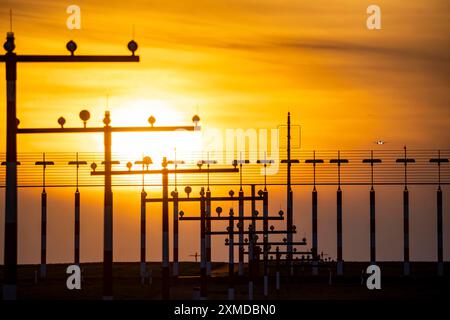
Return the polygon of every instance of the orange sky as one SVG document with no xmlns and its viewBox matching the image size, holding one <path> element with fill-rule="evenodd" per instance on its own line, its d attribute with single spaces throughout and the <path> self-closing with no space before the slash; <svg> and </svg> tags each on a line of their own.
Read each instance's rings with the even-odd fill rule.
<svg viewBox="0 0 450 320">
<path fill-rule="evenodd" d="M 328 0 L 310 1 L 231 0 L 227 1 L 75 1 L 81 8 L 81 30 L 68 30 L 65 26 L 67 1 L 6 1 L 2 0 L 0 8 L 0 30 L 9 30 L 8 9 L 13 9 L 17 53 L 66 53 L 65 44 L 71 38 L 78 43 L 78 53 L 128 54 L 125 45 L 131 38 L 133 24 L 141 58 L 140 64 L 20 65 L 18 75 L 18 114 L 23 126 L 55 126 L 57 117 L 64 115 L 70 125 L 79 125 L 78 112 L 87 107 L 92 113 L 91 125 L 100 123 L 105 109 L 107 95 L 114 125 L 129 124 L 146 124 L 147 115 L 154 114 L 159 124 L 176 123 L 189 123 L 192 115 L 198 111 L 205 127 L 224 128 L 272 128 L 285 121 L 285 114 L 288 109 L 293 112 L 294 122 L 302 125 L 302 148 L 371 148 L 374 140 L 382 139 L 390 141 L 389 147 L 448 147 L 450 142 L 448 94 L 450 58 L 448 37 L 449 23 L 447 17 L 449 6 L 447 1 L 410 2 L 401 0 L 377 2 L 382 10 L 382 31 L 369 31 L 366 27 L 366 8 L 372 2 L 359 0 L 333 1 Z M 51 151 L 61 145 L 51 139 L 21 138 L 19 151 Z M 91 151 L 98 146 L 93 137 L 85 137 L 82 147 L 77 137 L 64 137 L 76 148 Z M 0 97 L 4 97 L 6 86 L 0 86 Z M 4 113 L 0 113 L 0 121 L 4 123 Z"/>
<path fill-rule="evenodd" d="M 351 0 L 339 1 L 262 0 L 98 1 L 0 0 L 0 33 L 9 31 L 9 8 L 13 10 L 17 53 L 66 54 L 65 43 L 72 38 L 78 45 L 77 54 L 128 54 L 126 44 L 131 38 L 133 24 L 141 62 L 132 64 L 34 64 L 20 65 L 18 71 L 18 114 L 22 127 L 57 126 L 57 117 L 65 116 L 68 126 L 79 126 L 78 113 L 81 109 L 90 109 L 92 117 L 89 125 L 100 125 L 106 107 L 111 111 L 112 125 L 147 125 L 147 117 L 152 113 L 160 125 L 189 124 L 193 114 L 199 113 L 204 128 L 274 128 L 285 122 L 286 113 L 289 109 L 293 114 L 293 121 L 302 126 L 302 149 L 375 148 L 374 141 L 380 139 L 389 141 L 388 148 L 400 148 L 404 145 L 415 148 L 450 148 L 450 133 L 449 126 L 450 44 L 448 40 L 450 3 L 446 0 L 414 1 L 399 0 L 377 1 L 382 11 L 382 31 L 369 31 L 366 27 L 366 8 L 372 1 Z M 69 136 L 62 137 L 19 137 L 19 152 L 44 151 L 100 151 L 101 138 Z M 66 7 L 73 3 L 81 7 L 82 30 L 66 29 Z M 142 148 L 142 140 L 119 138 L 113 146 L 115 151 Z M 93 204 L 85 209 L 93 226 L 101 215 L 98 207 Z M 128 229 L 126 215 L 118 215 L 119 227 L 123 236 Z M 64 204 L 58 199 L 53 219 L 57 219 L 57 210 L 70 210 L 71 200 Z M 117 212 L 138 206 L 137 195 L 134 204 L 118 204 Z M 2 124 L 0 131 L 0 150 L 5 150 L 5 128 Z M 33 245 L 36 233 L 22 241 L 22 248 Z M 38 200 L 38 190 L 23 193 L 24 198 Z M 5 85 L 0 85 L 0 101 L 5 101 Z M 125 245 L 119 256 L 127 260 L 129 251 Z M 302 218 L 309 228 L 309 208 L 303 208 L 307 211 Z M 360 220 L 361 235 L 369 222 Z M 0 112 L 0 123 L 5 124 L 5 112 Z M 386 212 L 386 226 L 393 222 L 387 217 L 392 207 Z M 29 204 L 24 204 L 36 211 L 33 215 L 38 219 L 38 210 Z M 309 205 L 308 193 L 300 196 Z M 95 238 L 99 231 L 92 229 L 90 235 Z M 32 261 L 34 253 L 26 256 L 25 261 Z M 4 68 L 0 68 L 0 79 L 4 79 Z M 277 210 L 280 197 L 272 204 Z M 360 230 L 356 221 L 351 229 Z M 136 219 L 130 228 L 139 227 Z M 423 223 L 424 214 L 415 223 Z M 22 227 L 21 232 L 26 235 L 28 229 Z M 3 213 L 3 199 L 0 204 Z"/>
</svg>

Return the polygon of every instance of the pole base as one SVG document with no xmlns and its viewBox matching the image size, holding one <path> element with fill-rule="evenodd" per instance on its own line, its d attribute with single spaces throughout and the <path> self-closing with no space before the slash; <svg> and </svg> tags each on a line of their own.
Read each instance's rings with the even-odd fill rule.
<svg viewBox="0 0 450 320">
<path fill-rule="evenodd" d="M 46 264 L 41 264 L 40 267 L 40 277 L 41 279 L 45 279 L 46 277 Z"/>
<path fill-rule="evenodd" d="M 444 263 L 442 262 L 438 262 L 438 276 L 444 276 Z"/>
<path fill-rule="evenodd" d="M 141 262 L 140 265 L 140 272 L 141 280 L 144 281 L 145 281 L 145 279 L 147 275 L 146 268 L 146 264 L 145 262 Z"/>
<path fill-rule="evenodd" d="M 264 296 L 266 296 L 267 298 L 268 294 L 268 276 L 266 275 L 264 275 L 264 291 L 263 289 Z"/>
<path fill-rule="evenodd" d="M 312 275 L 317 276 L 318 274 L 318 266 L 317 262 L 313 262 L 312 265 Z"/>
<path fill-rule="evenodd" d="M 254 286 L 252 281 L 251 280 L 248 284 L 248 298 L 249 300 L 253 300 L 253 296 Z"/>
<path fill-rule="evenodd" d="M 276 273 L 276 290 L 280 290 L 280 273 L 278 270 Z"/>
<path fill-rule="evenodd" d="M 239 276 L 243 276 L 244 274 L 244 266 L 243 262 L 239 262 L 238 269 L 238 274 Z"/>
<path fill-rule="evenodd" d="M 405 276 L 409 276 L 410 274 L 410 262 L 404 262 L 403 267 L 403 275 Z"/>
<path fill-rule="evenodd" d="M 342 276 L 343 274 L 343 261 L 337 261 L 337 274 L 338 276 Z"/>
<path fill-rule="evenodd" d="M 192 299 L 195 300 L 200 300 L 200 289 L 199 287 L 195 287 L 193 290 L 193 295 Z"/>
<path fill-rule="evenodd" d="M 177 277 L 179 274 L 179 264 L 178 262 L 174 262 L 173 265 L 173 276 Z M 209 274 L 211 271 L 212 270 L 209 270 Z M 209 266 L 210 268 L 210 263 Z"/>
<path fill-rule="evenodd" d="M 4 286 L 3 284 L 3 300 L 16 300 L 17 298 L 17 287 L 14 283 L 14 285 L 9 285 L 5 284 Z"/>
<path fill-rule="evenodd" d="M 228 288 L 228 300 L 234 300 L 235 298 L 235 289 L 233 288 Z"/>
</svg>

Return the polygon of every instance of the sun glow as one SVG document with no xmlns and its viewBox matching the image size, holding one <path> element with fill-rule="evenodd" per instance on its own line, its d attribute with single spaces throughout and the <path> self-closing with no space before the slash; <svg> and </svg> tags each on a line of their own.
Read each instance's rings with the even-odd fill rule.
<svg viewBox="0 0 450 320">
<path fill-rule="evenodd" d="M 175 149 L 177 159 L 184 160 L 188 160 L 192 159 L 193 155 L 201 153 L 203 144 L 201 133 L 196 131 L 192 132 L 179 131 L 173 132 L 131 133 L 114 133 L 112 139 L 112 149 L 113 153 L 125 154 L 129 161 L 141 160 L 144 155 L 152 158 L 154 163 L 158 168 L 164 156 L 172 160 L 175 156 Z M 119 105 L 126 105 L 126 107 L 110 107 L 113 116 L 111 125 L 116 126 L 149 126 L 148 118 L 153 115 L 156 119 L 155 126 L 192 125 L 192 115 L 188 116 L 186 112 L 181 112 L 169 105 L 166 101 L 160 100 L 155 100 L 139 99 Z M 103 137 L 99 136 L 97 140 L 99 148 L 103 148 Z"/>
</svg>

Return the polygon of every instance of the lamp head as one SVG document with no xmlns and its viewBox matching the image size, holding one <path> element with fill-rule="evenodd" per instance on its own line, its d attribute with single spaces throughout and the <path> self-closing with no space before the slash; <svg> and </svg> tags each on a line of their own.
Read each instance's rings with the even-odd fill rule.
<svg viewBox="0 0 450 320">
<path fill-rule="evenodd" d="M 3 46 L 5 50 L 9 53 L 13 52 L 15 48 L 14 37 L 14 33 L 12 32 L 8 32 L 7 35 L 6 41 Z"/>
<path fill-rule="evenodd" d="M 76 52 L 77 46 L 77 44 L 72 40 L 70 40 L 66 45 L 67 50 L 70 52 L 73 57 L 75 50 Z"/>
<path fill-rule="evenodd" d="M 154 116 L 150 116 L 148 119 L 149 124 L 153 127 L 156 120 Z"/>
<path fill-rule="evenodd" d="M 131 40 L 128 44 L 127 46 L 130 51 L 131 51 L 133 56 L 135 55 L 135 52 L 138 48 L 138 43 L 133 40 Z"/>
<path fill-rule="evenodd" d="M 59 119 L 58 117 L 58 123 L 61 127 L 62 128 L 63 128 L 65 123 L 66 123 L 66 121 L 64 117 L 60 117 Z"/>
<path fill-rule="evenodd" d="M 80 119 L 83 121 L 84 127 L 86 127 L 87 122 L 90 118 L 90 114 L 88 110 L 82 110 L 79 114 Z"/>
</svg>

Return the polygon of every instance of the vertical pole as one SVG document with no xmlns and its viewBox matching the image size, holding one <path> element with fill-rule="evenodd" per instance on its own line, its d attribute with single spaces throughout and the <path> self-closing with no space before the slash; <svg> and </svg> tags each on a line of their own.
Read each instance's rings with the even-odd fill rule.
<svg viewBox="0 0 450 320">
<path fill-rule="evenodd" d="M 230 209 L 229 216 L 229 224 L 228 228 L 229 234 L 229 241 L 228 239 L 229 245 L 229 281 L 228 296 L 228 300 L 233 300 L 235 299 L 234 278 L 234 233 L 233 235 L 234 230 L 233 209 Z"/>
<path fill-rule="evenodd" d="M 342 225 L 342 201 L 341 178 L 341 172 L 340 168 L 341 164 L 340 151 L 338 151 L 337 167 L 338 169 L 338 177 L 337 202 L 337 275 L 342 277 L 343 273 L 343 251 L 342 246 L 343 248 Z M 330 275 L 331 278 L 331 272 Z"/>
<path fill-rule="evenodd" d="M 211 192 L 208 187 L 208 189 L 206 192 L 205 208 L 206 222 L 206 229 L 208 232 L 211 231 L 211 220 L 209 219 L 211 216 Z M 211 261 L 211 235 L 207 234 L 205 238 L 206 242 L 206 262 L 207 262 L 206 266 L 207 276 L 211 276 L 211 268 L 212 270 Z"/>
<path fill-rule="evenodd" d="M 74 230 L 74 263 L 77 265 L 81 264 L 80 263 L 80 194 L 78 184 L 79 186 L 79 162 L 78 153 L 76 153 L 76 181 L 75 204 L 75 210 L 74 225 L 75 223 Z"/>
<path fill-rule="evenodd" d="M 147 274 L 146 261 L 146 200 L 147 194 L 144 189 L 142 189 L 141 194 L 141 206 L 140 229 L 140 270 L 141 282 L 144 283 Z"/>
<path fill-rule="evenodd" d="M 403 213 L 404 219 L 404 227 L 403 225 L 404 233 L 404 262 L 403 275 L 405 276 L 409 276 L 410 274 L 409 248 L 409 192 L 405 185 L 405 189 L 403 193 L 403 204 L 404 208 Z"/>
<path fill-rule="evenodd" d="M 376 225 L 375 216 L 376 212 L 375 203 L 375 191 L 372 185 L 370 192 L 370 264 L 372 265 L 376 264 Z"/>
<path fill-rule="evenodd" d="M 47 194 L 44 187 L 41 194 L 41 255 L 40 274 L 40 278 L 45 280 L 46 276 L 46 259 L 47 227 Z M 44 167 L 45 169 L 45 164 Z"/>
<path fill-rule="evenodd" d="M 268 295 L 268 252 L 269 250 L 268 243 L 268 192 L 265 188 L 263 195 L 263 241 L 264 271 L 264 296 L 267 297 Z"/>
<path fill-rule="evenodd" d="M 438 271 L 438 275 L 443 277 L 444 273 L 443 250 L 443 208 L 442 191 L 440 186 L 439 185 L 437 192 L 437 243 Z"/>
<path fill-rule="evenodd" d="M 276 247 L 276 287 L 277 295 L 279 294 L 280 286 L 280 258 L 279 247 Z"/>
<path fill-rule="evenodd" d="M 162 196 L 163 200 L 162 207 L 162 245 L 163 243 L 162 252 L 162 289 L 162 300 L 170 300 L 170 288 L 169 253 L 169 214 L 168 191 L 168 176 L 167 161 L 164 157 L 162 165 L 163 166 L 162 173 L 162 183 L 163 189 Z"/>
<path fill-rule="evenodd" d="M 18 122 L 16 116 L 16 79 L 17 61 L 16 54 L 13 53 L 14 47 L 14 34 L 8 31 L 7 36 L 8 51 L 5 55 L 6 76 L 7 86 L 7 116 L 6 121 L 7 135 L 6 174 L 5 220 L 4 249 L 4 273 L 3 300 L 15 300 L 17 292 L 17 146 L 16 133 Z"/>
<path fill-rule="evenodd" d="M 404 148 L 404 179 L 405 183 L 403 195 L 403 199 L 404 233 L 404 261 L 403 276 L 410 276 L 409 245 L 409 192 L 407 186 L 407 166 L 408 162 L 406 145 Z"/>
<path fill-rule="evenodd" d="M 113 274 L 112 270 L 113 264 L 113 205 L 112 182 L 112 177 L 111 173 L 112 165 L 112 159 L 111 150 L 112 138 L 111 127 L 109 126 L 110 120 L 110 116 L 109 111 L 106 111 L 104 121 L 104 148 L 105 152 L 104 159 L 105 173 L 104 180 L 104 253 L 103 270 L 104 274 L 103 285 L 103 300 L 113 300 Z"/>
<path fill-rule="evenodd" d="M 75 193 L 75 226 L 74 253 L 74 263 L 78 265 L 80 262 L 80 193 L 78 189 L 78 187 Z"/>
<path fill-rule="evenodd" d="M 179 272 L 179 219 L 179 212 L 178 191 L 176 190 L 172 192 L 173 198 L 173 276 L 178 278 Z"/>
<path fill-rule="evenodd" d="M 243 246 L 244 240 L 244 219 L 243 221 L 244 213 L 244 193 L 241 186 L 241 188 L 239 192 L 238 207 L 239 205 L 239 225 L 238 229 L 239 233 L 239 261 L 238 272 L 239 276 L 243 276 L 244 274 L 244 244 Z"/>
<path fill-rule="evenodd" d="M 293 227 L 293 194 L 291 184 L 291 127 L 290 112 L 288 112 L 287 143 L 287 235 L 288 267 L 290 276 L 293 276 L 293 270 L 292 259 L 293 257 L 292 252 L 293 248 L 292 244 L 293 240 L 293 233 L 291 232 Z"/>
<path fill-rule="evenodd" d="M 256 229 L 256 218 L 255 220 L 256 203 L 255 199 L 256 195 L 255 185 L 251 184 L 251 198 L 252 196 L 251 205 L 251 214 L 252 218 L 251 227 L 249 227 L 249 252 L 248 256 L 249 262 L 249 272 L 248 295 L 248 299 L 253 300 L 254 283 L 255 263 L 255 244 L 254 246 L 255 241 L 253 231 L 257 230 Z"/>
<path fill-rule="evenodd" d="M 318 212 L 318 195 L 315 186 L 312 192 L 312 245 L 313 263 L 312 274 L 314 275 L 318 275 L 318 234 L 317 236 L 318 228 L 317 218 Z"/>
<path fill-rule="evenodd" d="M 205 202 L 205 193 L 203 187 L 200 194 L 201 197 L 200 202 L 200 221 L 201 245 L 200 243 L 201 251 L 201 262 L 200 275 L 201 279 L 200 290 L 200 300 L 207 300 L 207 281 L 206 258 L 206 239 L 205 235 L 206 231 L 206 222 L 205 215 L 206 217 Z"/>
<path fill-rule="evenodd" d="M 343 275 L 343 252 L 342 245 L 343 247 L 342 228 L 342 191 L 339 186 L 337 193 L 337 275 L 339 276 Z"/>
</svg>

